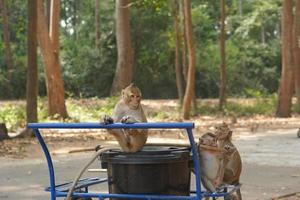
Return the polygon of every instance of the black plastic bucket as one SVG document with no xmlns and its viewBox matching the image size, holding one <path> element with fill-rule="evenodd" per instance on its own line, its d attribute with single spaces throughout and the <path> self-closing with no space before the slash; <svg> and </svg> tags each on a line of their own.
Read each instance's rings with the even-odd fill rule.
<svg viewBox="0 0 300 200">
<path fill-rule="evenodd" d="M 102 168 L 107 168 L 109 192 L 111 193 L 128 194 L 157 194 L 176 195 L 185 196 L 190 194 L 190 166 L 191 157 L 189 148 L 162 146 L 145 146 L 142 150 L 136 153 L 125 153 L 118 150 L 112 150 L 102 153 L 101 158 Z"/>
</svg>

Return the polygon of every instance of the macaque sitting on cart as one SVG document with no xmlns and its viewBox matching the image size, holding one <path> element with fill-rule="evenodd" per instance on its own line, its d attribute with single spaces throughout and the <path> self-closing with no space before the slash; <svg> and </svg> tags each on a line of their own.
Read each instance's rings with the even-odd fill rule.
<svg viewBox="0 0 300 200">
<path fill-rule="evenodd" d="M 148 122 L 145 115 L 141 104 L 142 94 L 138 87 L 131 83 L 129 86 L 122 90 L 122 96 L 120 100 L 116 105 L 113 112 L 112 117 L 106 116 L 102 119 L 102 124 L 110 124 L 116 122 L 127 123 L 144 122 Z M 133 153 L 139 151 L 143 147 L 147 140 L 148 134 L 147 129 L 108 129 L 108 132 L 114 136 L 117 140 L 120 146 L 124 152 L 128 152 Z"/>
</svg>

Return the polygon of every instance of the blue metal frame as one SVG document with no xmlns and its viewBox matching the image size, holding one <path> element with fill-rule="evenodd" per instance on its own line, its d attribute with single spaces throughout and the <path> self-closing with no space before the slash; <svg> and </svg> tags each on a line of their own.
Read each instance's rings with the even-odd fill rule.
<svg viewBox="0 0 300 200">
<path fill-rule="evenodd" d="M 74 196 L 79 196 L 85 198 L 91 197 L 98 198 L 101 200 L 107 198 L 117 198 L 148 199 L 184 199 L 188 200 L 201 199 L 208 196 L 211 197 L 220 197 L 229 194 L 226 192 L 214 193 L 210 193 L 201 191 L 201 178 L 200 167 L 199 163 L 198 152 L 194 139 L 192 131 L 194 127 L 194 123 L 134 123 L 130 124 L 116 123 L 107 125 L 103 125 L 99 123 L 29 123 L 27 127 L 33 129 L 34 132 L 44 152 L 47 161 L 49 173 L 50 181 L 50 187 L 46 188 L 46 191 L 51 191 L 51 200 L 56 200 L 56 197 L 66 197 L 68 192 L 63 190 L 57 189 L 61 186 L 66 184 L 55 186 L 55 174 L 52 159 L 48 149 L 40 132 L 39 129 L 106 129 L 186 129 L 191 146 L 192 152 L 192 157 L 194 165 L 195 173 L 196 190 L 195 195 L 187 196 L 158 195 L 147 195 L 125 194 L 117 194 L 95 193 L 88 193 L 88 186 L 106 181 L 107 180 L 102 179 L 94 180 L 96 179 L 88 180 L 82 180 L 87 182 L 83 187 L 87 190 L 85 193 L 73 193 Z"/>
</svg>

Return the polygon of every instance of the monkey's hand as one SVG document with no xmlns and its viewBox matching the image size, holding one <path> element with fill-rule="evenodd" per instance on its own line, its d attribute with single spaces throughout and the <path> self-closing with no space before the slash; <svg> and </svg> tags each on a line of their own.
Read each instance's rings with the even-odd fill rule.
<svg viewBox="0 0 300 200">
<path fill-rule="evenodd" d="M 139 122 L 132 117 L 130 116 L 124 116 L 123 118 L 122 116 L 121 123 L 130 124 L 132 123 Z"/>
<path fill-rule="evenodd" d="M 106 115 L 103 117 L 102 123 L 101 121 L 101 124 L 106 125 L 114 123 L 113 117 L 112 119 L 110 116 Z"/>
</svg>

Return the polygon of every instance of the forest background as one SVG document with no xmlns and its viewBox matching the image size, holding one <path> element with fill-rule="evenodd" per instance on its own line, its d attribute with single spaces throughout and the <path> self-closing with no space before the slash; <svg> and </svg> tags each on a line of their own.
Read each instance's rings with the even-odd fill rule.
<svg viewBox="0 0 300 200">
<path fill-rule="evenodd" d="M 184 89 L 191 78 L 186 76 L 192 64 L 187 31 L 188 26 L 185 22 L 190 15 L 195 66 L 193 87 L 194 96 L 193 115 L 221 115 L 237 117 L 261 114 L 270 116 L 289 117 L 299 112 L 296 101 L 292 101 L 293 96 L 297 97 L 298 79 L 299 36 L 299 1 L 285 0 L 222 0 L 218 1 L 202 0 L 131 0 L 91 0 L 87 1 L 71 0 L 47 0 L 44 4 L 38 3 L 44 1 L 0 0 L 1 15 L 0 20 L 0 98 L 0 122 L 4 122 L 10 131 L 25 127 L 27 122 L 38 121 L 47 121 L 61 117 L 66 121 L 77 121 L 98 120 L 102 113 L 111 113 L 113 106 L 119 97 L 111 97 L 118 64 L 122 57 L 117 37 L 129 37 L 132 54 L 132 79 L 128 82 L 133 82 L 142 90 L 144 99 L 178 99 L 178 106 L 175 110 L 179 113 L 183 112 L 180 105 L 184 103 L 178 88 L 177 64 L 181 66 L 180 72 L 184 80 Z M 59 47 L 51 53 L 59 54 L 59 73 L 63 82 L 63 95 L 66 99 L 66 113 L 50 113 L 51 105 L 46 106 L 49 101 L 49 80 L 47 80 L 47 48 L 42 43 L 48 39 L 41 39 L 43 28 L 39 11 L 42 7 L 43 18 L 51 20 L 51 16 L 58 16 L 56 25 L 47 24 L 45 31 L 49 34 L 54 26 L 58 27 Z M 24 99 L 35 99 L 28 93 L 33 90 L 28 87 L 28 83 L 33 77 L 28 74 L 30 66 L 29 40 L 33 38 L 38 41 L 37 68 L 38 102 L 35 108 L 26 108 Z M 241 105 L 228 100 L 222 105 L 221 88 L 226 88 L 225 98 L 254 99 L 256 103 Z M 220 98 L 220 104 L 202 104 L 202 99 Z M 149 114 L 160 119 L 168 117 L 168 113 L 157 111 Z M 128 29 L 118 27 L 118 22 L 128 19 Z M 123 3 L 123 18 L 118 15 L 118 5 Z M 34 120 L 29 116 L 35 109 L 38 114 Z M 224 75 L 221 68 L 226 69 L 226 82 L 221 82 Z M 30 32 L 31 23 L 36 23 L 37 29 Z M 36 14 L 34 19 L 29 16 Z M 224 48 L 222 54 L 222 43 Z"/>
</svg>

